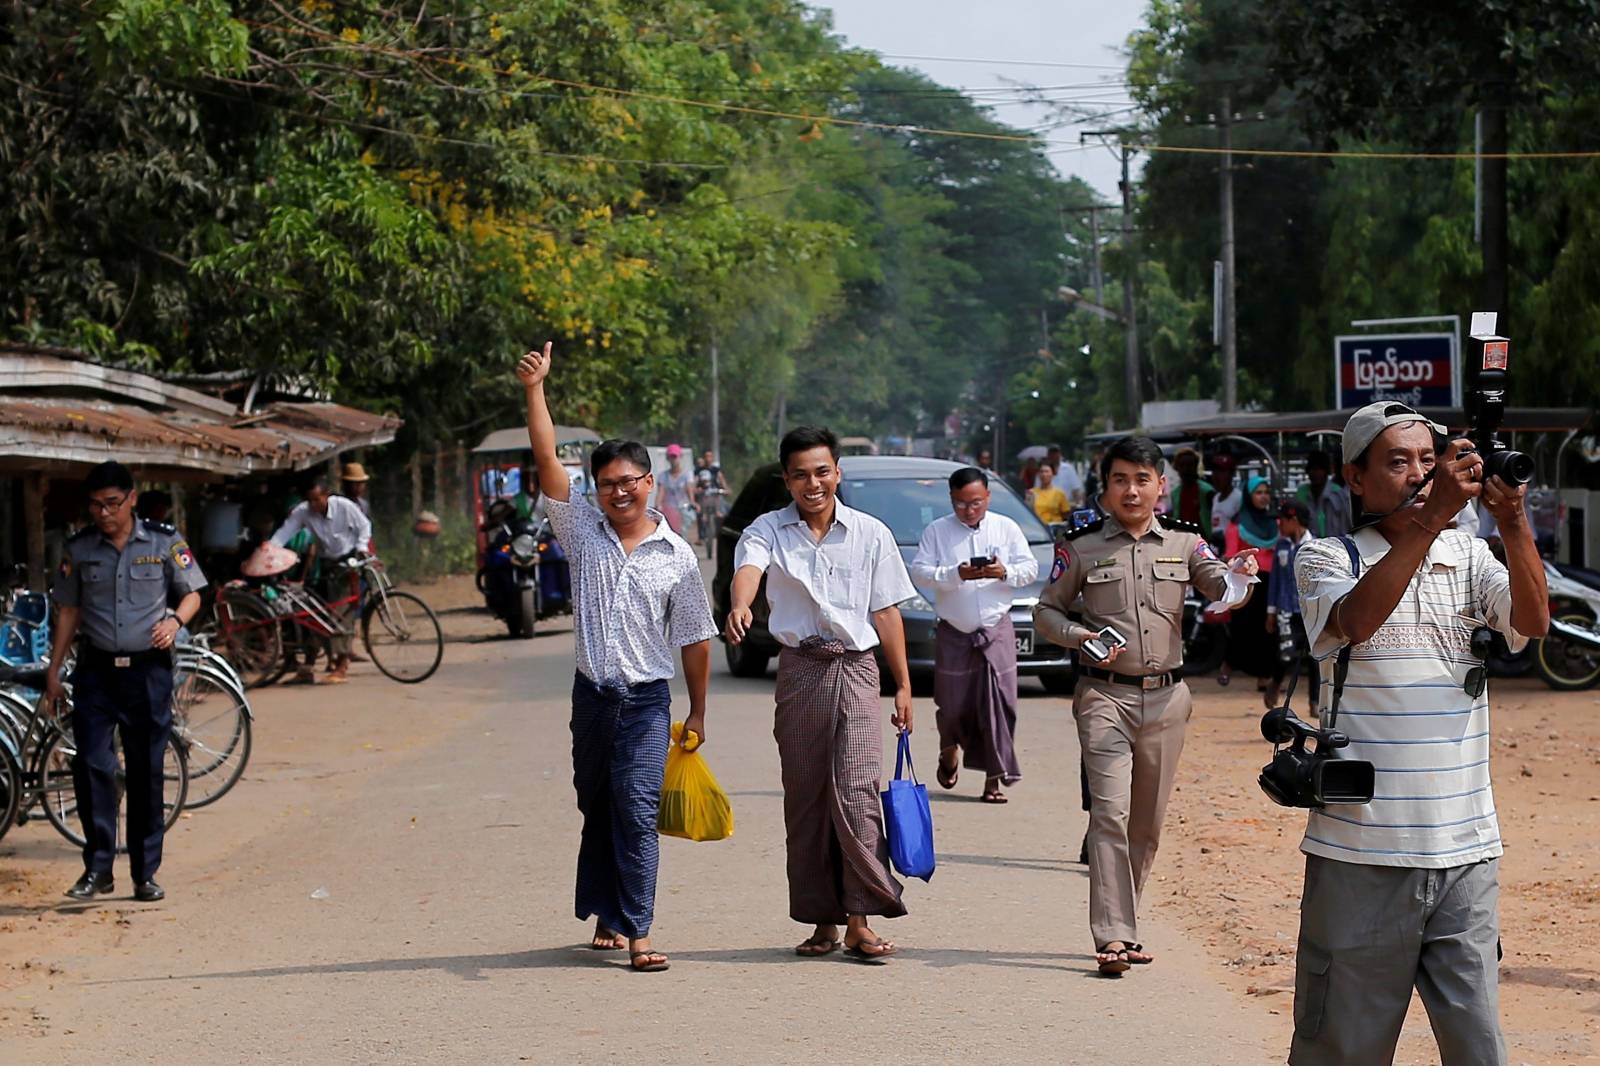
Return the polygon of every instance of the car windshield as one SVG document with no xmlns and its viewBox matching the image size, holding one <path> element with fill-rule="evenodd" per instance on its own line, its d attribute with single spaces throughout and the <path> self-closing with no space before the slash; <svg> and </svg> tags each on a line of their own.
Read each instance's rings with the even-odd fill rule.
<svg viewBox="0 0 1600 1066">
<path fill-rule="evenodd" d="M 847 479 L 842 482 L 840 494 L 848 506 L 864 511 L 883 521 L 891 530 L 898 544 L 912 546 L 918 544 L 924 530 L 935 519 L 951 512 L 948 482 L 945 478 L 872 478 L 868 479 Z M 1018 523 L 1030 544 L 1050 544 L 1052 540 L 1048 528 L 1009 487 L 992 481 L 990 511 L 1010 518 Z"/>
</svg>

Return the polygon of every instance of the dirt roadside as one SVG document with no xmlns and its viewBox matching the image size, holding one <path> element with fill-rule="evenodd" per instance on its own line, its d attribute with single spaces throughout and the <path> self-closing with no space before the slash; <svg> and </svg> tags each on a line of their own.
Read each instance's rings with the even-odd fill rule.
<svg viewBox="0 0 1600 1066">
<path fill-rule="evenodd" d="M 1501 974 L 1502 1018 L 1513 1063 L 1548 1064 L 1600 1062 L 1600 837 L 1600 692 L 1558 693 L 1531 679 L 1495 679 L 1491 685 L 1493 783 L 1506 852 L 1501 864 L 1501 922 L 1505 957 Z M 1244 675 L 1226 689 L 1207 677 L 1193 682 L 1196 706 L 1154 882 L 1146 893 L 1159 912 L 1205 944 L 1228 974 L 1228 984 L 1283 1020 L 1286 1041 L 1293 995 L 1294 954 L 1303 858 L 1297 850 L 1305 815 L 1271 805 L 1254 780 L 1270 751 L 1257 732 L 1262 706 Z M 1416 1066 L 1438 1062 L 1425 1012 L 1415 996 L 1396 1062 Z"/>
</svg>

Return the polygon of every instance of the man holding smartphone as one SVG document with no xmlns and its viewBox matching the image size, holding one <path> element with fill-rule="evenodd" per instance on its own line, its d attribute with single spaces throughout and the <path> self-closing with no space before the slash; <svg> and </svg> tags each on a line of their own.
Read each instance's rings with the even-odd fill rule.
<svg viewBox="0 0 1600 1066">
<path fill-rule="evenodd" d="M 1189 689 L 1181 679 L 1184 589 L 1192 582 L 1209 598 L 1232 608 L 1247 600 L 1257 565 L 1251 552 L 1228 566 L 1218 559 L 1198 526 L 1154 511 L 1156 503 L 1167 491 L 1160 448 L 1148 438 L 1130 436 L 1111 445 L 1101 462 L 1102 504 L 1110 515 L 1072 531 L 1058 548 L 1049 583 L 1034 611 L 1035 630 L 1045 639 L 1080 651 L 1074 712 L 1091 795 L 1088 847 L 1090 878 L 1090 921 L 1100 972 L 1111 977 L 1153 959 L 1139 940 L 1136 913 L 1139 896 L 1152 868 L 1192 705 Z M 1068 610 L 1080 610 L 1082 622 L 1068 618 Z"/>
<path fill-rule="evenodd" d="M 910 569 L 913 580 L 935 591 L 935 698 L 941 751 L 936 779 L 946 790 L 955 786 L 961 765 L 986 773 L 983 801 L 996 804 L 1008 802 L 1003 790 L 1022 778 L 1012 742 L 1016 721 L 1017 683 L 1016 638 L 1009 615 L 1016 589 L 1028 586 L 1038 575 L 1038 564 L 1019 525 L 1007 516 L 989 513 L 988 475 L 978 467 L 963 467 L 949 477 L 952 513 L 935 520 L 926 527 Z"/>
</svg>

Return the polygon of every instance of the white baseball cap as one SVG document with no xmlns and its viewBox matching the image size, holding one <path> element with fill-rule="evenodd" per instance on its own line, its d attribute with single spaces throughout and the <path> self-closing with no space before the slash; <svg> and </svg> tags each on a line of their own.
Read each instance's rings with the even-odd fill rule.
<svg viewBox="0 0 1600 1066">
<path fill-rule="evenodd" d="M 1342 448 L 1344 463 L 1354 462 L 1384 430 L 1392 426 L 1416 422 L 1423 422 L 1437 435 L 1442 437 L 1449 435 L 1446 427 L 1430 420 L 1406 404 L 1392 401 L 1377 401 L 1358 409 L 1348 420 L 1343 431 Z"/>
</svg>

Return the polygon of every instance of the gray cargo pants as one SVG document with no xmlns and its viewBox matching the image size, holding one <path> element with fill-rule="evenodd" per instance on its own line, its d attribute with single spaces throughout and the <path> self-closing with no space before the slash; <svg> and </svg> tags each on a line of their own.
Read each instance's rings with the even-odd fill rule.
<svg viewBox="0 0 1600 1066">
<path fill-rule="evenodd" d="M 1496 859 L 1445 869 L 1372 866 L 1307 856 L 1297 957 L 1291 1066 L 1381 1066 L 1392 1062 L 1414 986 L 1422 998 L 1434 1031 L 1442 1066 L 1504 1066 L 1508 1058 L 1498 1019 L 1498 888 Z"/>
</svg>

